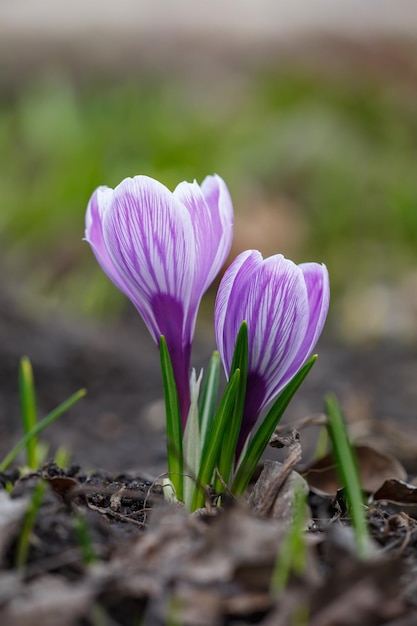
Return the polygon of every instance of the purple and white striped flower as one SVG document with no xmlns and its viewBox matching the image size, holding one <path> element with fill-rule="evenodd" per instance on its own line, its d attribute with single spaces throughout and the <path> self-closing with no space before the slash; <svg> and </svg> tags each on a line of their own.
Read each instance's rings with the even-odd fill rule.
<svg viewBox="0 0 417 626">
<path fill-rule="evenodd" d="M 247 387 L 244 412 L 238 447 L 239 453 L 264 407 L 275 399 L 308 359 L 322 331 L 328 311 L 330 291 L 328 273 L 326 267 L 317 263 L 295 264 L 281 255 L 277 255 L 264 259 L 258 251 L 246 251 L 238 256 L 226 272 L 219 287 L 215 309 L 215 330 L 218 349 L 227 375 L 229 375 L 237 334 L 243 321 L 247 321 L 249 356 Z"/>
<path fill-rule="evenodd" d="M 202 296 L 219 272 L 230 250 L 233 232 L 233 207 L 226 184 L 219 176 L 208 176 L 202 184 L 181 182 L 172 193 L 160 182 L 145 176 L 136 176 L 122 181 L 115 189 L 100 187 L 93 193 L 87 208 L 85 238 L 91 246 L 102 269 L 117 287 L 129 297 L 141 315 L 154 340 L 158 345 L 161 335 L 165 336 L 173 365 L 180 405 L 183 427 L 186 421 L 190 402 L 189 378 L 191 346 L 198 309 Z"/>
</svg>

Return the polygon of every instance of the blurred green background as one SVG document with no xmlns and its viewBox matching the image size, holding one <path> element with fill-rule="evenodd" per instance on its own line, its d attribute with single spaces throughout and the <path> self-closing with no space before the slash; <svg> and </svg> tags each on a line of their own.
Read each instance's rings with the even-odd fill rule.
<svg viewBox="0 0 417 626">
<path fill-rule="evenodd" d="M 105 317 L 117 315 L 125 301 L 98 269 L 88 245 L 82 242 L 85 208 L 92 191 L 100 184 L 115 186 L 125 177 L 141 173 L 154 176 L 173 189 L 180 180 L 200 180 L 214 171 L 225 179 L 233 197 L 238 223 L 234 253 L 246 247 L 258 247 L 266 254 L 281 252 L 299 262 L 313 260 L 325 262 L 330 270 L 335 303 L 356 288 L 377 284 L 394 285 L 417 268 L 417 76 L 416 63 L 405 70 L 396 52 L 392 64 L 369 62 L 366 49 L 352 58 L 342 56 L 339 65 L 326 61 L 339 54 L 337 45 L 313 63 L 278 59 L 272 55 L 263 63 L 235 68 L 229 73 L 198 75 L 181 71 L 154 72 L 134 69 L 122 75 L 73 71 L 47 66 L 3 82 L 0 89 L 0 224 L 1 258 L 23 291 L 45 296 L 50 305 L 75 313 Z M 251 227 L 260 215 L 266 216 L 264 231 L 250 239 Z M 414 60 L 414 48 L 406 56 Z"/>
</svg>

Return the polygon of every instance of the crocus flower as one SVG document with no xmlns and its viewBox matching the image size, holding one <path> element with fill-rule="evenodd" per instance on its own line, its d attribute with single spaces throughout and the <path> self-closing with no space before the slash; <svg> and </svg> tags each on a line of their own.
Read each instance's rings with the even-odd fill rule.
<svg viewBox="0 0 417 626">
<path fill-rule="evenodd" d="M 325 266 L 315 263 L 297 265 L 278 254 L 264 259 L 258 251 L 246 251 L 238 256 L 226 272 L 219 287 L 215 308 L 215 329 L 218 348 L 227 376 L 230 371 L 236 337 L 243 321 L 247 321 L 249 357 L 247 387 L 244 411 L 237 452 L 239 453 L 264 407 L 274 400 L 307 360 L 320 336 L 328 311 L 330 290 L 328 273 Z"/>
<path fill-rule="evenodd" d="M 230 250 L 233 231 L 233 211 L 231 199 L 224 181 L 219 176 L 208 176 L 202 184 L 181 182 L 172 193 L 160 182 L 145 176 L 137 176 L 122 181 L 115 189 L 100 186 L 93 194 L 87 207 L 85 239 L 89 242 L 102 269 L 118 288 L 130 298 L 145 322 L 155 342 L 159 344 L 161 334 L 165 337 L 172 361 L 179 398 L 181 416 L 184 427 L 190 404 L 189 375 L 191 346 L 198 308 L 203 294 L 219 272 Z"/>
</svg>

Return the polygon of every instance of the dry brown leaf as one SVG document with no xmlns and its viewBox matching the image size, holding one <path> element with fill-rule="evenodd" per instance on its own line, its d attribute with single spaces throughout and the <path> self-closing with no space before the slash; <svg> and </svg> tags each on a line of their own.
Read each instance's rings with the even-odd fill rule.
<svg viewBox="0 0 417 626">
<path fill-rule="evenodd" d="M 286 528 L 277 521 L 256 517 L 240 505 L 226 510 L 206 522 L 186 514 L 181 510 L 166 509 L 165 515 L 160 511 L 154 523 L 119 562 L 118 569 L 113 571 L 119 589 L 129 589 L 132 581 L 140 574 L 144 583 L 146 577 L 156 583 L 151 596 L 160 620 L 162 607 L 168 612 L 174 588 L 179 607 L 178 623 L 212 625 L 221 623 L 225 612 L 241 614 L 265 610 L 273 604 L 270 588 L 271 577 L 281 543 L 286 534 Z M 195 622 L 198 612 L 198 598 L 207 608 L 200 621 Z M 170 613 L 165 613 L 162 618 L 168 619 Z"/>
<path fill-rule="evenodd" d="M 304 480 L 297 474 L 293 472 L 294 466 L 300 462 L 302 454 L 300 439 L 298 431 L 294 430 L 288 435 L 282 435 L 276 432 L 269 441 L 272 447 L 287 448 L 287 454 L 284 463 L 266 461 L 263 469 L 249 497 L 248 502 L 249 507 L 256 514 L 264 517 L 269 516 L 279 519 L 286 524 L 291 523 L 293 515 L 293 505 L 295 493 L 297 486 L 308 494 L 308 487 Z"/>
<path fill-rule="evenodd" d="M 393 502 L 398 504 L 417 505 L 417 486 L 397 479 L 389 479 L 384 482 L 377 491 L 373 492 L 373 500 L 383 500 Z"/>
<path fill-rule="evenodd" d="M 41 476 L 46 480 L 53 492 L 62 497 L 63 501 L 67 503 L 71 500 L 71 496 L 76 490 L 79 486 L 79 481 L 73 478 L 64 476 L 48 476 L 46 472 Z"/>
<path fill-rule="evenodd" d="M 248 500 L 248 506 L 257 513 L 269 516 L 278 519 L 282 524 L 287 526 L 292 523 L 295 495 L 299 489 L 307 495 L 308 493 L 308 485 L 302 476 L 289 467 L 282 463 L 271 461 L 265 461 L 264 468 L 259 478 L 254 487 Z"/>
<path fill-rule="evenodd" d="M 366 491 L 371 493 L 376 491 L 387 480 L 392 479 L 405 480 L 407 476 L 406 470 L 396 458 L 389 454 L 367 445 L 358 445 L 353 447 L 356 454 L 362 487 Z M 303 474 L 310 486 L 324 493 L 333 495 L 341 486 L 332 454 L 329 454 L 310 465 Z"/>
</svg>

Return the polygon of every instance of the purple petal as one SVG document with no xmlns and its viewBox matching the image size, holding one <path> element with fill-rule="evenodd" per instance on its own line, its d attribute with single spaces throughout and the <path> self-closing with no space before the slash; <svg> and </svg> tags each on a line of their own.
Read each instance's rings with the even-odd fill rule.
<svg viewBox="0 0 417 626">
<path fill-rule="evenodd" d="M 242 322 L 246 320 L 246 314 L 240 311 L 236 305 L 239 301 L 241 293 L 253 274 L 263 262 L 262 255 L 257 251 L 253 250 L 249 250 L 239 254 L 226 271 L 220 283 L 216 299 L 214 316 L 216 340 L 218 349 L 227 375 L 229 374 L 232 361 L 234 348 L 238 332 Z"/>
<path fill-rule="evenodd" d="M 290 366 L 286 375 L 282 381 L 282 388 L 292 379 L 306 361 L 311 354 L 320 336 L 323 329 L 329 308 L 330 290 L 329 276 L 326 266 L 315 263 L 306 263 L 299 266 L 303 274 L 307 289 L 309 305 L 309 318 L 308 327 L 302 343 Z"/>
<path fill-rule="evenodd" d="M 308 316 L 309 312 L 306 287 L 301 270 L 293 263 L 278 254 L 264 261 L 258 251 L 249 251 L 240 255 L 226 272 L 220 285 L 215 308 L 215 320 L 217 344 L 227 373 L 230 369 L 234 346 L 238 331 L 242 322 L 246 321 L 248 325 L 249 355 L 249 372 L 253 372 L 265 379 L 269 396 L 273 393 L 292 362 L 303 340 L 308 324 Z"/>
<path fill-rule="evenodd" d="M 91 198 L 88 205 L 86 215 L 86 220 L 85 239 L 91 246 L 98 262 L 103 270 L 111 280 L 115 283 L 118 288 L 126 293 L 126 290 L 108 253 L 103 234 L 103 217 L 110 206 L 113 198 L 113 189 L 103 186 L 96 189 Z M 126 294 L 130 297 L 130 293 Z"/>
<path fill-rule="evenodd" d="M 147 324 L 156 343 L 165 330 L 157 324 L 152 311 L 151 301 L 154 294 L 168 294 L 182 304 L 184 311 L 189 311 L 192 294 L 195 257 L 195 251 L 192 245 L 192 227 L 189 214 L 166 187 L 157 181 L 144 176 L 138 176 L 132 179 L 125 179 L 115 190 L 112 204 L 103 217 L 103 228 L 104 240 L 111 260 L 123 285 L 125 292 L 131 293 L 131 298 Z M 184 317 L 182 327 L 178 328 L 179 336 L 190 332 L 190 321 Z M 195 322 L 196 311 L 191 311 L 192 321 Z"/>
<path fill-rule="evenodd" d="M 98 261 L 107 275 L 134 303 L 157 344 L 161 335 L 165 336 L 173 364 L 184 423 L 188 412 L 189 398 L 189 370 L 191 345 L 199 303 L 203 294 L 220 269 L 230 249 L 233 225 L 233 209 L 227 187 L 219 177 L 208 177 L 200 188 L 197 183 L 181 183 L 173 193 L 157 181 L 144 175 L 123 180 L 115 189 L 99 188 L 91 197 L 86 216 L 86 239 L 91 245 Z"/>
<path fill-rule="evenodd" d="M 264 400 L 265 405 L 271 397 L 276 394 L 295 352 L 301 344 L 308 322 L 308 308 L 307 291 L 299 269 L 296 265 L 282 257 L 278 256 L 266 260 L 260 276 L 257 288 L 261 302 L 259 310 L 254 312 L 256 324 L 253 337 L 254 353 L 252 357 L 252 370 L 257 372 L 266 382 L 268 392 Z"/>
<path fill-rule="evenodd" d="M 309 354 L 314 348 L 323 329 L 329 308 L 330 296 L 330 284 L 328 270 L 324 264 L 320 265 L 316 263 L 306 263 L 299 266 L 303 273 L 307 288 L 310 308 L 310 313 L 309 332 L 306 338 L 306 344 L 310 341 L 310 346 L 305 345 Z"/>
<path fill-rule="evenodd" d="M 231 199 L 227 188 L 223 180 L 217 176 L 210 176 L 205 179 L 200 187 L 196 182 L 192 183 L 183 182 L 178 185 L 174 192 L 174 196 L 188 211 L 191 219 L 196 249 L 196 265 L 195 292 L 202 295 L 207 289 L 219 272 L 225 261 L 230 250 L 233 233 L 233 209 Z"/>
<path fill-rule="evenodd" d="M 216 252 L 211 265 L 211 271 L 208 272 L 208 279 L 207 288 L 216 277 L 226 260 L 232 244 L 234 218 L 232 202 L 229 191 L 225 183 L 218 175 L 205 177 L 201 185 L 201 189 L 212 217 L 212 225 L 211 236 L 213 248 Z"/>
<path fill-rule="evenodd" d="M 276 255 L 264 260 L 258 251 L 247 251 L 239 256 L 226 272 L 220 285 L 215 308 L 215 323 L 217 344 L 227 375 L 230 370 L 234 346 L 240 325 L 245 320 L 248 325 L 249 360 L 247 388 L 244 414 L 238 447 L 239 452 L 265 405 L 275 398 L 308 358 L 322 330 L 329 306 L 329 282 L 326 268 L 315 263 L 298 266 L 281 255 Z"/>
</svg>

